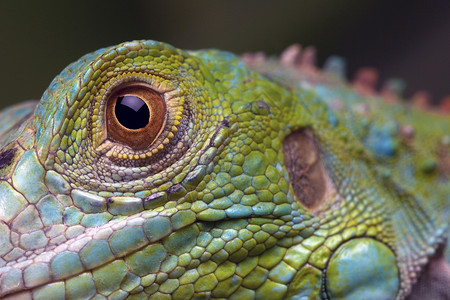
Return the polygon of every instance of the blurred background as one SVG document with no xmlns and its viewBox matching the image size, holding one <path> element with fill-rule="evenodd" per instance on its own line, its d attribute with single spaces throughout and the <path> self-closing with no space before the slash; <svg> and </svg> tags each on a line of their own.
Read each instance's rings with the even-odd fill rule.
<svg viewBox="0 0 450 300">
<path fill-rule="evenodd" d="M 106 1 L 41 1 L 24 0 L 20 1 L 0 1 L 0 52 L 1 62 L 0 83 L 2 90 L 0 108 L 28 99 L 39 99 L 53 78 L 68 64 L 88 52 L 107 46 L 134 39 L 153 39 L 167 42 L 177 47 L 186 49 L 217 48 L 239 53 L 263 50 L 270 55 L 278 54 L 289 45 L 296 43 L 317 48 L 319 66 L 328 56 L 336 54 L 345 58 L 347 62 L 347 75 L 350 79 L 359 67 L 375 67 L 380 73 L 380 87 L 384 80 L 393 77 L 403 78 L 408 85 L 404 95 L 409 98 L 416 90 L 426 90 L 431 93 L 435 102 L 450 93 L 450 1 L 439 1 L 321 0 L 285 0 L 281 1 L 247 0 L 209 1 L 205 0 L 181 1 L 112 0 Z"/>
</svg>

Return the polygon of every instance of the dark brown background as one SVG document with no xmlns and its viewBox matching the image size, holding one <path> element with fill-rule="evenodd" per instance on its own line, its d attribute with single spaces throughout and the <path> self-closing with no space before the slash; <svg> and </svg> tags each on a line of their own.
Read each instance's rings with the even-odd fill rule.
<svg viewBox="0 0 450 300">
<path fill-rule="evenodd" d="M 1 66 L 0 79 L 1 93 L 0 108 L 26 99 L 38 99 L 53 78 L 69 63 L 86 53 L 103 47 L 134 39 L 153 39 L 167 42 L 184 49 L 218 48 L 240 53 L 248 51 L 264 50 L 269 54 L 278 54 L 288 45 L 298 42 L 304 45 L 315 45 L 318 50 L 318 60 L 321 64 L 329 55 L 337 54 L 346 58 L 350 78 L 358 67 L 369 66 L 379 68 L 382 80 L 391 77 L 403 77 L 407 82 L 406 97 L 418 89 L 428 89 L 436 101 L 450 93 L 450 3 L 446 0 L 438 1 L 322 0 L 244 1 L 240 0 L 218 1 L 152 1 L 148 0 L 134 1 L 115 0 L 105 1 L 0 1 L 0 48 Z"/>
</svg>

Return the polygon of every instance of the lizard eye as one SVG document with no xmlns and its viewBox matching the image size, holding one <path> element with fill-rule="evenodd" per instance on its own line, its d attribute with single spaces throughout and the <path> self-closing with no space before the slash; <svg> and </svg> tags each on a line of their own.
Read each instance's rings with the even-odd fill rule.
<svg viewBox="0 0 450 300">
<path fill-rule="evenodd" d="M 127 145 L 136 150 L 145 149 L 158 137 L 165 122 L 166 116 L 166 107 L 162 96 L 143 83 L 130 83 L 120 86 L 113 90 L 107 101 L 106 117 L 107 123 L 107 135 L 109 139 Z"/>
<path fill-rule="evenodd" d="M 145 101 L 138 97 L 133 95 L 125 95 L 117 98 L 114 112 L 116 117 L 120 124 L 127 128 L 132 130 L 136 130 L 141 128 L 145 128 L 149 123 L 150 113 L 149 109 Z"/>
</svg>

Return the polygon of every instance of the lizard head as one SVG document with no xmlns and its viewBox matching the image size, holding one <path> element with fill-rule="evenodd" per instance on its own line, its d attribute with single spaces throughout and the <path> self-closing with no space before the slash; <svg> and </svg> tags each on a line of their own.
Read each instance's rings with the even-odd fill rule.
<svg viewBox="0 0 450 300">
<path fill-rule="evenodd" d="M 183 51 L 166 44 L 152 41 L 135 41 L 96 51 L 70 65 L 51 83 L 38 104 L 30 103 L 2 113 L 6 121 L 19 114 L 23 119 L 0 135 L 0 236 L 1 244 L 0 294 L 40 299 L 59 296 L 88 298 L 97 294 L 114 297 L 146 297 L 188 299 L 194 296 L 245 299 L 295 297 L 332 297 L 393 298 L 406 289 L 399 281 L 404 280 L 407 264 L 392 241 L 396 233 L 388 213 L 392 205 L 387 200 L 390 196 L 376 184 L 377 177 L 366 167 L 370 160 L 347 129 L 333 121 L 330 110 L 307 90 L 291 88 L 251 70 L 234 54 L 216 51 Z"/>
</svg>

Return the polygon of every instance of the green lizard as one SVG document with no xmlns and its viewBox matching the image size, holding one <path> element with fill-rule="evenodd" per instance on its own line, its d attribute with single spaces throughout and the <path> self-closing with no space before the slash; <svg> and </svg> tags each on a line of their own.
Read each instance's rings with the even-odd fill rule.
<svg viewBox="0 0 450 300">
<path fill-rule="evenodd" d="M 257 55 L 241 58 L 230 53 L 213 50 L 185 51 L 155 41 L 134 41 L 96 51 L 71 64 L 54 79 L 39 102 L 29 102 L 6 109 L 0 115 L 0 295 L 6 299 L 380 299 L 428 298 L 449 299 L 450 274 L 444 255 L 450 206 L 450 120 L 447 116 L 396 103 L 390 104 L 369 93 L 354 90 L 335 74 L 318 71 L 309 64 L 310 56 L 288 51 L 279 59 L 262 59 Z"/>
</svg>

